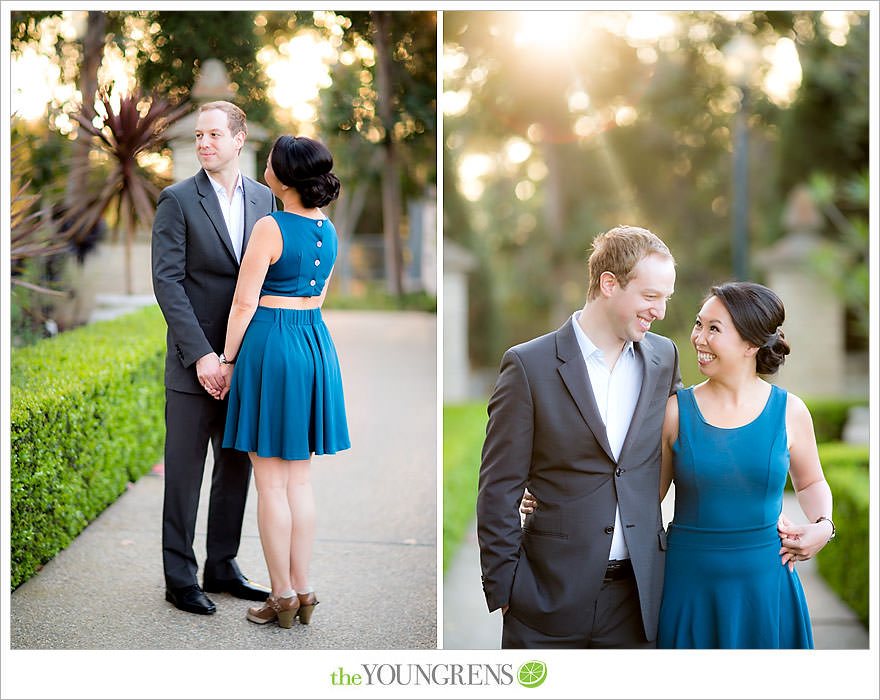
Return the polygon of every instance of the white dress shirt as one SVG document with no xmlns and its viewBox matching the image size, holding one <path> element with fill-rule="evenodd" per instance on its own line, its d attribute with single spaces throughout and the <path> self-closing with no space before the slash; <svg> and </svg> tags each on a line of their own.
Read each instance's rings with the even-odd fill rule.
<svg viewBox="0 0 880 700">
<path fill-rule="evenodd" d="M 643 369 L 635 354 L 632 342 L 627 342 L 612 369 L 605 364 L 603 353 L 587 336 L 578 322 L 581 311 L 572 314 L 572 322 L 601 418 L 606 428 L 606 433 L 613 457 L 617 460 L 628 431 L 639 395 L 643 377 Z M 617 505 L 609 559 L 629 559 L 629 552 L 624 538 L 619 509 Z"/>
<path fill-rule="evenodd" d="M 217 197 L 235 253 L 237 259 L 240 263 L 244 229 L 244 201 L 243 180 L 239 172 L 231 202 L 227 195 L 226 188 L 208 175 Z"/>
</svg>

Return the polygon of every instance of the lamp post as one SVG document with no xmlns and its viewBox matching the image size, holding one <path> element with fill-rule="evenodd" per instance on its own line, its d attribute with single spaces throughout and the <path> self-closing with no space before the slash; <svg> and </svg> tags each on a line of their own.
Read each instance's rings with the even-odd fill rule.
<svg viewBox="0 0 880 700">
<path fill-rule="evenodd" d="M 748 278 L 749 241 L 748 230 L 748 136 L 749 84 L 759 59 L 759 50 L 754 41 L 749 35 L 739 34 L 729 41 L 723 48 L 725 58 L 724 67 L 730 81 L 739 88 L 742 96 L 740 106 L 734 119 L 733 142 L 732 209 L 733 272 L 736 279 L 743 280 Z"/>
</svg>

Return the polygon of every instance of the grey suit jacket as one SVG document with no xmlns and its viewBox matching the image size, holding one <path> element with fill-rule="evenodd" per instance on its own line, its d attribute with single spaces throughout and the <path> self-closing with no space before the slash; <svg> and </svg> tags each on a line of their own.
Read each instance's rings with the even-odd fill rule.
<svg viewBox="0 0 880 700">
<path fill-rule="evenodd" d="M 644 365 L 643 381 L 631 424 L 617 461 L 613 457 L 570 319 L 557 331 L 514 347 L 505 353 L 496 386 L 488 407 L 489 418 L 480 469 L 477 514 L 484 591 L 490 611 L 509 604 L 518 619 L 546 634 L 567 635 L 583 630 L 597 597 L 607 565 L 615 520 L 615 506 L 619 504 L 621 519 L 637 582 L 646 639 L 655 640 L 663 580 L 666 542 L 659 505 L 662 424 L 668 396 L 681 387 L 677 349 L 671 340 L 651 333 L 633 346 L 638 360 Z M 518 505 L 526 485 L 540 504 L 521 527 Z"/>
<path fill-rule="evenodd" d="M 168 326 L 165 383 L 166 388 L 189 393 L 201 393 L 205 390 L 198 383 L 195 368 L 196 361 L 210 352 L 222 352 L 225 341 L 226 328 L 239 268 L 216 194 L 204 170 L 200 170 L 196 175 L 166 188 L 160 193 L 152 231 L 152 267 L 154 292 Z M 244 200 L 244 232 L 242 256 L 247 245 L 253 226 L 257 220 L 275 210 L 275 199 L 270 189 L 254 180 L 243 176 Z"/>
</svg>

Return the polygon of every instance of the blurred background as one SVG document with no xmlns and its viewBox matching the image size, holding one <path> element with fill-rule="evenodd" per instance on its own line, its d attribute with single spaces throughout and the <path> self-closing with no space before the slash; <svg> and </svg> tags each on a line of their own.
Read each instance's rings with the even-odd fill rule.
<svg viewBox="0 0 880 700">
<path fill-rule="evenodd" d="M 856 444 L 857 455 L 845 448 L 847 469 L 859 473 L 867 529 L 869 161 L 869 24 L 867 11 L 723 12 L 705 10 L 669 12 L 628 11 L 444 12 L 442 57 L 444 289 L 444 561 L 448 606 L 460 611 L 465 594 L 451 581 L 470 580 L 478 598 L 469 618 L 484 616 L 473 532 L 474 503 L 488 401 L 505 348 L 557 329 L 586 300 L 587 260 L 593 237 L 621 223 L 649 228 L 668 244 L 677 261 L 676 289 L 665 319 L 651 328 L 678 343 L 685 386 L 701 381 L 689 339 L 695 313 L 712 284 L 743 278 L 771 286 L 783 299 L 787 315 L 783 329 L 793 352 L 774 381 L 808 400 L 821 442 Z M 464 647 L 481 644 L 449 616 L 445 628 Z M 450 571 L 463 561 L 466 572 L 461 578 Z M 821 454 L 830 470 L 831 448 Z"/>
<path fill-rule="evenodd" d="M 664 239 L 677 259 L 676 295 L 657 331 L 685 342 L 700 300 L 712 284 L 737 277 L 767 283 L 781 294 L 789 312 L 785 332 L 794 342 L 790 369 L 808 352 L 790 334 L 800 317 L 798 280 L 788 280 L 788 268 L 795 268 L 815 291 L 804 304 L 816 330 L 814 296 L 835 309 L 821 309 L 832 355 L 822 358 L 833 375 L 817 392 L 864 392 L 867 367 L 868 220 L 868 24 L 866 12 L 449 12 L 444 14 L 443 96 L 444 132 L 444 256 L 458 262 L 467 282 L 467 367 L 446 365 L 448 398 L 486 393 L 505 348 L 557 328 L 584 300 L 587 283 L 586 259 L 593 236 L 623 222 L 648 228 Z M 693 383 L 697 376 L 686 361 L 681 369 Z"/>
<path fill-rule="evenodd" d="M 11 12 L 12 222 L 12 338 L 16 347 L 139 304 L 152 303 L 149 244 L 154 201 L 161 187 L 197 173 L 193 130 L 197 105 L 215 99 L 232 100 L 248 113 L 249 138 L 241 160 L 243 173 L 261 181 L 265 160 L 276 136 L 284 132 L 317 137 L 330 147 L 342 185 L 341 198 L 327 209 L 341 237 L 340 256 L 328 296 L 328 307 L 436 309 L 436 12 L 409 12 L 15 11 Z"/>
</svg>

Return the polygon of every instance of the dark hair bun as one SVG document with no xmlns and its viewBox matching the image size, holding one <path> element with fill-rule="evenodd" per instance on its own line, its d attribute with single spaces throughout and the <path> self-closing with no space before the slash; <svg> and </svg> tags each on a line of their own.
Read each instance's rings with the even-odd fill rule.
<svg viewBox="0 0 880 700">
<path fill-rule="evenodd" d="M 296 137 L 286 134 L 279 137 L 273 146 L 270 159 L 273 172 L 280 182 L 297 190 L 304 206 L 309 208 L 325 206 L 337 198 L 340 190 L 340 183 L 336 175 L 331 172 L 333 165 L 332 155 L 325 145 L 309 137 Z"/>
<path fill-rule="evenodd" d="M 292 186 L 296 188 L 305 207 L 310 208 L 315 207 L 322 208 L 337 198 L 340 190 L 340 183 L 336 175 L 332 173 L 328 173 L 303 180 L 295 181 Z"/>
<path fill-rule="evenodd" d="M 756 354 L 756 370 L 758 374 L 765 375 L 775 374 L 783 363 L 784 364 L 786 355 L 790 353 L 791 349 L 784 337 L 784 334 L 780 328 L 773 334 L 766 344 L 760 347 Z"/>
</svg>

